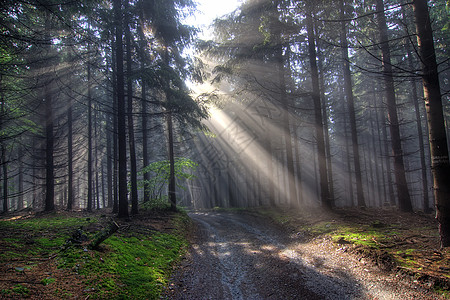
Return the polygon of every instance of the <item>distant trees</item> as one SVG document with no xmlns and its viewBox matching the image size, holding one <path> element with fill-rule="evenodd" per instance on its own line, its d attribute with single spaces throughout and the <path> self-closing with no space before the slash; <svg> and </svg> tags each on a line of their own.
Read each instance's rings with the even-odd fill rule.
<svg viewBox="0 0 450 300">
<path fill-rule="evenodd" d="M 49 210 L 57 208 L 88 209 L 111 207 L 120 217 L 128 217 L 130 200 L 132 214 L 138 214 L 141 200 L 151 201 L 150 193 L 138 188 L 139 181 L 150 182 L 153 173 L 139 171 L 156 161 L 169 161 L 168 198 L 173 209 L 184 199 L 177 198 L 176 161 L 181 156 L 199 159 L 199 176 L 190 186 L 190 201 L 223 206 L 279 205 L 366 206 L 393 205 L 405 211 L 420 209 L 428 211 L 430 173 L 434 181 L 434 196 L 444 244 L 448 244 L 448 136 L 448 69 L 443 62 L 448 61 L 448 19 L 443 2 L 418 0 L 408 3 L 400 0 L 340 1 L 338 11 L 329 1 L 247 0 L 233 13 L 215 22 L 214 40 L 198 42 L 202 57 L 193 64 L 183 51 L 193 43 L 194 30 L 181 21 L 194 5 L 190 0 L 157 0 L 153 1 L 103 0 L 60 3 L 60 1 L 3 1 L 0 5 L 0 54 L 0 152 L 3 211 L 31 207 Z M 188 82 L 208 78 L 217 91 L 193 99 Z M 214 100 L 222 110 L 209 121 L 213 139 L 196 130 L 204 128 L 202 121 L 208 116 L 207 104 Z M 422 91 L 415 83 L 422 77 L 425 105 L 416 100 Z M 427 114 L 428 128 L 424 122 Z"/>
<path fill-rule="evenodd" d="M 3 211 L 24 207 L 42 208 L 49 211 L 60 208 L 89 210 L 117 204 L 116 211 L 120 217 L 128 217 L 129 191 L 133 214 L 138 213 L 139 193 L 137 189 L 137 173 L 144 165 L 138 163 L 136 158 L 141 156 L 142 143 L 149 144 L 149 130 L 154 141 L 161 138 L 165 128 L 163 120 L 169 113 L 174 117 L 173 134 L 192 126 L 198 128 L 206 114 L 189 95 L 183 80 L 190 74 L 186 59 L 180 53 L 192 35 L 191 30 L 181 24 L 181 12 L 176 8 L 185 7 L 184 13 L 193 4 L 189 1 L 99 1 L 62 2 L 54 1 L 2 2 L 0 12 L 2 16 L 2 72 L 1 82 L 2 107 L 1 126 Z M 154 151 L 145 150 L 145 163 L 160 160 L 168 148 L 152 142 Z M 22 153 L 20 160 L 7 153 L 19 145 Z M 153 128 L 146 128 L 133 120 L 141 118 L 152 122 Z M 24 123 L 20 130 L 10 131 L 8 117 L 14 123 Z M 164 65 L 164 50 L 169 52 L 170 60 Z M 171 93 L 171 104 L 165 98 L 165 92 Z M 142 134 L 144 140 L 136 138 L 135 132 Z M 12 203 L 10 197 L 26 203 Z M 21 192 L 14 190 L 16 180 Z M 138 77 L 137 70 L 143 71 Z M 22 101 L 12 101 L 16 97 Z"/>
<path fill-rule="evenodd" d="M 419 45 L 414 37 L 416 31 L 407 20 L 412 20 L 412 5 L 403 1 L 340 1 L 338 12 L 327 1 L 286 1 L 255 0 L 244 2 L 240 8 L 216 22 L 214 40 L 201 43 L 201 49 L 209 68 L 211 81 L 226 95 L 241 104 L 241 114 L 235 113 L 235 106 L 226 106 L 224 112 L 233 123 L 215 131 L 222 141 L 212 141 L 218 150 L 228 137 L 244 141 L 245 135 L 239 132 L 246 132 L 252 142 L 243 149 L 233 146 L 223 151 L 214 150 L 204 156 L 206 166 L 220 161 L 230 169 L 241 167 L 250 151 L 261 156 L 256 161 L 246 161 L 247 168 L 261 174 L 254 194 L 264 195 L 258 203 L 283 204 L 295 202 L 306 194 L 304 205 L 320 202 L 324 206 L 346 206 L 350 205 L 367 206 L 394 205 L 405 211 L 416 209 L 428 210 L 428 185 L 430 166 L 426 144 L 423 105 L 411 106 L 417 86 L 411 85 L 421 75 L 414 62 L 422 59 L 407 49 L 417 49 Z M 445 9 L 438 2 L 430 1 L 431 12 L 441 24 L 445 23 L 439 11 Z M 297 200 L 286 197 L 292 186 L 296 186 Z M 223 200 L 223 206 L 236 202 L 236 195 L 231 193 L 228 200 Z M 282 70 L 276 63 L 285 70 L 284 75 L 272 75 L 274 70 Z M 448 70 L 442 67 L 435 76 L 448 74 Z M 437 49 L 445 62 L 445 50 Z M 242 199 L 244 207 L 254 200 Z M 422 28 L 432 28 L 433 24 L 420 24 Z M 447 39 L 440 34 L 440 46 Z M 283 105 L 284 96 L 289 99 L 289 105 Z M 254 189 L 247 184 L 241 189 L 250 190 Z M 290 184 L 289 175 L 294 177 L 294 185 Z M 228 182 L 227 177 L 213 179 Z M 441 126 L 441 136 L 448 130 Z M 269 75 L 282 80 L 272 81 Z M 293 164 L 299 164 L 299 168 L 292 169 Z M 397 19 L 402 14 L 404 21 Z M 436 110 L 445 111 L 445 106 Z M 356 193 L 356 204 L 352 201 Z M 296 157 L 295 163 L 290 157 Z M 335 195 L 332 200 L 328 195 Z"/>
</svg>

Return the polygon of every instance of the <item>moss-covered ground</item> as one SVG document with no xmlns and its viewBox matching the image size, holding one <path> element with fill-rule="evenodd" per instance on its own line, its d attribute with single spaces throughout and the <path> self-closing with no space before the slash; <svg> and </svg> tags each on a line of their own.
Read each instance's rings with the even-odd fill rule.
<svg viewBox="0 0 450 300">
<path fill-rule="evenodd" d="M 25 298 L 36 299 L 69 299 L 73 298 L 92 299 L 159 299 L 167 283 L 172 270 L 184 252 L 187 244 L 184 234 L 189 225 L 189 219 L 185 213 L 180 212 L 175 213 L 162 210 L 158 211 L 144 212 L 128 221 L 116 220 L 120 226 L 120 230 L 102 243 L 98 249 L 92 250 L 88 247 L 89 240 L 79 243 L 67 242 L 79 228 L 88 239 L 108 224 L 112 216 L 97 214 L 63 213 L 17 216 L 4 216 L 0 221 L 0 271 L 3 275 L 0 281 L 0 298 L 11 299 Z"/>
</svg>

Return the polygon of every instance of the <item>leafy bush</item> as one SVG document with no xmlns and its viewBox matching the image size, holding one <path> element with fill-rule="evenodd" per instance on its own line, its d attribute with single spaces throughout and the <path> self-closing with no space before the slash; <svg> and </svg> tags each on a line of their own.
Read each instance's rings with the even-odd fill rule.
<svg viewBox="0 0 450 300">
<path fill-rule="evenodd" d="M 144 189 L 149 192 L 150 197 L 156 206 L 160 201 L 164 200 L 162 193 L 168 185 L 170 178 L 170 164 L 169 160 L 163 160 L 154 162 L 143 168 L 139 175 L 142 175 L 146 173 L 150 173 L 152 177 L 148 180 L 139 180 L 138 185 L 139 189 Z M 187 189 L 180 183 L 195 178 L 193 172 L 197 169 L 198 164 L 188 158 L 180 157 L 175 159 L 175 175 L 177 187 L 183 189 Z"/>
</svg>

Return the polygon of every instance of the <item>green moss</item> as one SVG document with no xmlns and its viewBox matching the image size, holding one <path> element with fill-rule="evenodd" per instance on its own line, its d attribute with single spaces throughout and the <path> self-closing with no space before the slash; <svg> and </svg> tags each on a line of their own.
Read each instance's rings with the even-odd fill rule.
<svg viewBox="0 0 450 300">
<path fill-rule="evenodd" d="M 35 240 L 36 246 L 37 247 L 44 249 L 51 249 L 56 248 L 64 244 L 64 243 L 67 238 L 67 236 L 63 236 L 59 237 L 51 238 L 46 237 L 38 238 Z"/>
<path fill-rule="evenodd" d="M 72 217 L 67 217 L 55 214 L 52 214 L 45 217 L 41 217 L 32 219 L 25 219 L 10 221 L 0 221 L 0 229 L 3 232 L 15 232 L 13 237 L 7 236 L 1 239 L 2 247 L 9 250 L 1 253 L 0 254 L 0 261 L 8 261 L 12 259 L 26 260 L 30 257 L 45 257 L 59 252 L 71 233 L 77 228 L 81 226 L 85 226 L 97 220 L 91 219 Z"/>
<path fill-rule="evenodd" d="M 90 251 L 78 248 L 70 248 L 63 252 L 60 259 L 59 267 L 69 268 L 85 277 L 85 283 L 88 288 L 90 297 L 98 299 L 158 299 L 163 289 L 167 285 L 169 276 L 175 262 L 179 260 L 186 247 L 187 243 L 180 233 L 187 226 L 189 219 L 185 213 L 179 213 L 173 217 L 173 225 L 176 229 L 174 233 L 155 233 L 148 235 L 134 233 L 117 233 L 105 241 L 100 251 Z"/>
<path fill-rule="evenodd" d="M 0 221 L 0 229 L 12 227 L 24 229 L 29 230 L 35 230 L 39 231 L 46 230 L 64 229 L 88 225 L 89 223 L 96 222 L 96 219 L 92 218 L 85 218 L 67 217 L 55 214 L 52 214 L 45 217 L 34 218 L 30 219 L 22 219 L 11 221 Z"/>
<path fill-rule="evenodd" d="M 415 249 L 406 249 L 404 250 L 400 250 L 396 251 L 394 256 L 397 261 L 397 263 L 401 266 L 405 268 L 416 268 L 418 265 L 418 261 L 417 263 L 414 259 L 414 255 L 417 250 Z"/>
<path fill-rule="evenodd" d="M 311 234 L 315 236 L 316 236 L 332 232 L 336 230 L 337 228 L 335 224 L 328 222 L 320 222 L 316 224 L 315 224 L 312 226 L 310 226 L 306 227 L 307 231 Z"/>
<path fill-rule="evenodd" d="M 1 292 L 1 294 L 10 296 L 17 295 L 25 297 L 29 296 L 30 292 L 30 290 L 26 287 L 23 286 L 19 284 L 17 284 L 17 285 L 10 289 L 3 289 Z"/>
<path fill-rule="evenodd" d="M 45 278 L 41 280 L 41 284 L 46 285 L 48 285 L 52 283 L 56 282 L 56 279 L 54 278 L 49 277 Z"/>
<path fill-rule="evenodd" d="M 178 261 L 185 250 L 187 243 L 183 236 L 183 232 L 189 225 L 190 220 L 185 212 L 179 212 L 171 216 L 172 223 L 171 227 L 175 228 L 172 233 L 153 233 L 149 235 L 140 234 L 133 232 L 118 232 L 105 241 L 99 251 L 92 251 L 78 247 L 69 247 L 64 250 L 61 248 L 73 230 L 97 221 L 95 219 L 77 218 L 68 218 L 54 214 L 34 219 L 10 221 L 0 221 L 0 230 L 15 232 L 17 235 L 13 237 L 6 237 L 0 241 L 9 250 L 0 254 L 0 261 L 19 257 L 25 260 L 29 257 L 44 256 L 57 253 L 58 268 L 66 268 L 83 276 L 86 287 L 86 292 L 90 298 L 101 299 L 159 299 L 160 295 L 170 276 L 174 263 Z M 18 286 L 2 291 L 3 295 L 19 295 L 24 298 L 29 292 L 25 287 Z M 57 279 L 49 277 L 41 280 L 41 284 L 48 285 L 54 283 Z"/>
</svg>

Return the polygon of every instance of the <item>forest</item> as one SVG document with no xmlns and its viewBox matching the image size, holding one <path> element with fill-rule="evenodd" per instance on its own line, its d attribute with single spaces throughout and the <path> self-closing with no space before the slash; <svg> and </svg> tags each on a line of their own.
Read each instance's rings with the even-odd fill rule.
<svg viewBox="0 0 450 300">
<path fill-rule="evenodd" d="M 198 40 L 195 26 L 185 24 L 186 17 L 196 12 L 192 1 L 1 1 L 1 69 L 0 86 L 1 108 L 0 123 L 2 207 L 3 213 L 28 208 L 44 211 L 110 208 L 121 217 L 139 213 L 139 206 L 165 202 L 196 208 L 272 206 L 287 205 L 297 208 L 310 206 L 335 207 L 397 207 L 402 211 L 420 210 L 429 213 L 436 210 L 442 233 L 448 235 L 443 244 L 450 245 L 448 134 L 449 107 L 449 5 L 444 1 L 301 1 L 245 1 L 233 12 L 214 21 L 211 40 Z"/>
<path fill-rule="evenodd" d="M 175 211 L 180 207 L 191 209 L 281 207 L 300 212 L 312 208 L 333 212 L 341 208 L 378 209 L 408 213 L 435 214 L 441 247 L 450 247 L 450 164 L 448 156 L 450 111 L 450 1 L 440 0 L 314 0 L 242 0 L 234 11 L 214 20 L 205 36 L 195 24 L 196 2 L 191 0 L 5 0 L 0 2 L 0 197 L 2 214 L 29 211 L 83 211 L 89 213 L 107 209 L 118 218 L 127 219 L 139 216 L 141 210 L 156 208 Z"/>
</svg>

